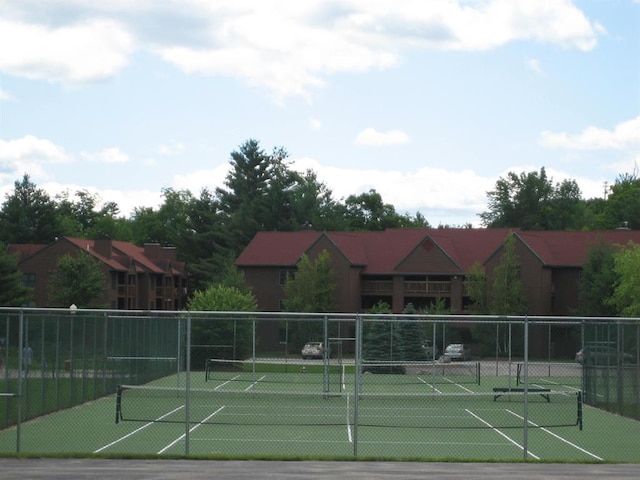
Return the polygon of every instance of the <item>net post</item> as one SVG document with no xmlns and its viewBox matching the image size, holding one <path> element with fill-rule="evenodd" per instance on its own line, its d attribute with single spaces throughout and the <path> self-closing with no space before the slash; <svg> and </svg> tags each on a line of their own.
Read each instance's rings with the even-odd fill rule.
<svg viewBox="0 0 640 480">
<path fill-rule="evenodd" d="M 117 425 L 122 418 L 122 410 L 121 406 L 122 400 L 122 393 L 123 389 L 122 385 L 118 385 L 117 387 L 116 398 L 116 411 L 115 422 Z"/>
<path fill-rule="evenodd" d="M 578 390 L 577 395 L 577 424 L 579 428 L 579 430 L 583 431 L 583 409 L 582 392 Z"/>
</svg>

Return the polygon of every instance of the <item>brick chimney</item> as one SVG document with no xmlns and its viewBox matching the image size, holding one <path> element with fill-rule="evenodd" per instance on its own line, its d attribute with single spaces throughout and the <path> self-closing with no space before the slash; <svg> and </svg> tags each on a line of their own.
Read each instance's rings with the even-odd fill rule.
<svg viewBox="0 0 640 480">
<path fill-rule="evenodd" d="M 162 248 L 161 253 L 162 258 L 167 259 L 171 261 L 176 261 L 177 259 L 177 254 L 175 246 L 166 246 Z"/>
<path fill-rule="evenodd" d="M 106 258 L 111 258 L 112 252 L 112 240 L 107 238 L 99 239 L 94 240 L 94 251 L 98 254 Z"/>
<path fill-rule="evenodd" d="M 152 259 L 156 259 L 161 258 L 161 245 L 158 243 L 145 243 L 144 246 L 144 254 L 147 258 Z"/>
</svg>

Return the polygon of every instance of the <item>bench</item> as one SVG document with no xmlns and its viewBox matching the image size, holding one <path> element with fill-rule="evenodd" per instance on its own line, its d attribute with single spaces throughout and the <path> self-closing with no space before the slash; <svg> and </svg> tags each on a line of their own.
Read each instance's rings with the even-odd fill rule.
<svg viewBox="0 0 640 480">
<path fill-rule="evenodd" d="M 521 393 L 525 392 L 525 388 L 501 387 L 493 387 L 494 397 L 495 402 L 502 394 L 507 393 Z M 550 403 L 550 397 L 549 392 L 552 390 L 545 388 L 528 388 L 527 391 L 529 393 L 536 393 L 541 395 L 545 399 Z"/>
</svg>

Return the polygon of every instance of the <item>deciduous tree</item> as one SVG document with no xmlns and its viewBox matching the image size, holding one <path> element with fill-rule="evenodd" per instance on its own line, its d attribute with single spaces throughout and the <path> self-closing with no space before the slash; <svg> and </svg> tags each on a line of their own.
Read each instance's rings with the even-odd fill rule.
<svg viewBox="0 0 640 480">
<path fill-rule="evenodd" d="M 314 313 L 331 312 L 335 310 L 335 290 L 336 286 L 335 273 L 331 264 L 331 257 L 327 251 L 323 250 L 314 261 L 305 254 L 302 256 L 297 265 L 296 275 L 286 280 L 284 287 L 285 296 L 284 305 L 285 311 Z M 289 333 L 294 345 L 303 344 L 310 339 L 321 339 L 325 336 L 320 322 L 299 322 Z"/>
<path fill-rule="evenodd" d="M 517 256 L 516 247 L 516 240 L 513 235 L 509 235 L 504 241 L 500 260 L 493 272 L 492 286 L 489 298 L 489 303 L 490 313 L 496 315 L 518 315 L 526 313 L 526 302 L 524 297 L 520 275 L 520 264 Z"/>
<path fill-rule="evenodd" d="M 587 262 L 582 266 L 580 280 L 579 303 L 578 315 L 587 316 L 617 316 L 617 309 L 611 300 L 613 295 L 614 286 L 618 277 L 615 270 L 614 258 L 615 248 L 603 241 L 594 245 L 589 249 Z"/>
<path fill-rule="evenodd" d="M 285 311 L 300 312 L 332 312 L 335 308 L 335 290 L 336 286 L 335 273 L 331 264 L 331 257 L 327 251 L 323 250 L 314 261 L 304 253 L 298 263 L 295 276 L 287 280 L 284 287 L 285 293 Z"/>
<path fill-rule="evenodd" d="M 484 225 L 491 228 L 508 227 L 521 228 L 527 230 L 561 230 L 581 227 L 583 220 L 584 203 L 581 198 L 580 190 L 576 182 L 572 180 L 566 180 L 554 186 L 544 167 L 538 172 L 524 172 L 519 175 L 513 172 L 509 172 L 506 178 L 500 178 L 496 183 L 495 189 L 487 193 L 489 210 L 479 215 Z"/>
<path fill-rule="evenodd" d="M 493 277 L 492 286 L 489 297 L 489 305 L 490 313 L 494 315 L 521 315 L 526 313 L 526 302 L 523 292 L 522 283 L 520 277 L 520 266 L 516 250 L 516 241 L 514 235 L 509 235 L 504 242 L 500 261 L 493 271 Z M 509 331 L 507 325 L 496 324 L 496 335 L 497 349 L 497 353 L 506 352 L 511 346 L 511 351 L 521 351 L 522 345 L 509 345 Z M 513 332 L 512 338 L 521 338 L 520 332 Z"/>
<path fill-rule="evenodd" d="M 74 256 L 68 254 L 61 256 L 57 263 L 56 269 L 51 275 L 48 287 L 51 306 L 66 307 L 74 304 L 79 308 L 89 308 L 104 307 L 104 295 L 106 279 L 100 263 L 89 254 L 82 251 Z"/>
<path fill-rule="evenodd" d="M 192 322 L 192 344 L 203 346 L 197 351 L 192 353 L 192 361 L 196 364 L 203 364 L 206 358 L 212 357 L 242 359 L 251 351 L 252 341 L 252 331 L 250 322 L 232 320 L 219 320 L 213 321 L 209 318 L 193 317 Z M 232 286 L 226 286 L 219 284 L 212 284 L 204 290 L 196 291 L 193 296 L 188 302 L 188 311 L 199 311 L 255 312 L 258 304 L 252 294 Z M 229 345 L 233 348 L 221 348 L 220 345 Z"/>
<path fill-rule="evenodd" d="M 633 230 L 640 229 L 640 180 L 636 172 L 619 176 L 611 187 L 610 193 L 607 198 L 604 213 L 600 227 L 609 229 L 618 228 L 629 228 Z"/>
<path fill-rule="evenodd" d="M 614 254 L 614 270 L 618 278 L 616 283 L 611 301 L 617 308 L 621 316 L 636 317 L 640 317 L 640 244 L 630 243 Z"/>
</svg>

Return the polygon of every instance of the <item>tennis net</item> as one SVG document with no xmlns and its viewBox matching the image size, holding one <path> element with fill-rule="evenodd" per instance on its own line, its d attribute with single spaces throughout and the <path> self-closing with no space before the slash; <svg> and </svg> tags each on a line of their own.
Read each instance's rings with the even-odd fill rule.
<svg viewBox="0 0 640 480">
<path fill-rule="evenodd" d="M 431 392 L 399 395 L 392 393 L 365 393 L 357 395 L 351 391 L 328 395 L 317 392 L 290 391 L 286 392 L 250 388 L 229 390 L 230 385 L 221 383 L 212 388 L 194 389 L 123 385 L 118 388 L 116 406 L 116 422 L 129 421 L 156 423 L 179 423 L 224 425 L 307 426 L 312 427 L 333 426 L 385 428 L 430 428 L 453 429 L 522 428 L 525 416 L 529 427 L 582 426 L 582 405 L 580 393 L 548 391 L 543 394 L 519 391 L 445 394 Z"/>
<path fill-rule="evenodd" d="M 158 378 L 178 373 L 179 360 L 177 357 L 133 356 L 119 356 L 113 355 L 104 357 L 103 372 L 107 375 L 121 382 L 125 382 L 139 384 L 143 384 Z"/>
<path fill-rule="evenodd" d="M 368 385 L 383 384 L 453 384 L 480 384 L 481 371 L 479 362 L 466 362 L 444 363 L 428 361 L 400 362 L 375 362 L 363 361 L 361 370 L 364 374 L 363 383 Z"/>
<path fill-rule="evenodd" d="M 353 371 L 353 367 L 349 368 L 339 363 L 330 363 L 326 361 L 290 361 L 261 359 L 233 360 L 211 358 L 205 362 L 205 382 L 224 382 L 228 389 L 243 389 L 250 385 L 255 389 L 274 391 L 300 391 L 312 393 L 320 392 L 324 393 L 341 391 L 345 382 L 345 375 Z"/>
<path fill-rule="evenodd" d="M 519 362 L 516 369 L 517 375 L 516 381 L 517 385 L 522 385 L 525 381 L 525 374 L 527 374 L 529 379 L 529 384 L 534 383 L 542 386 L 567 387 L 573 387 L 579 390 L 582 384 L 582 367 L 579 363 L 556 362 L 529 362 L 525 371 L 525 363 Z"/>
</svg>

